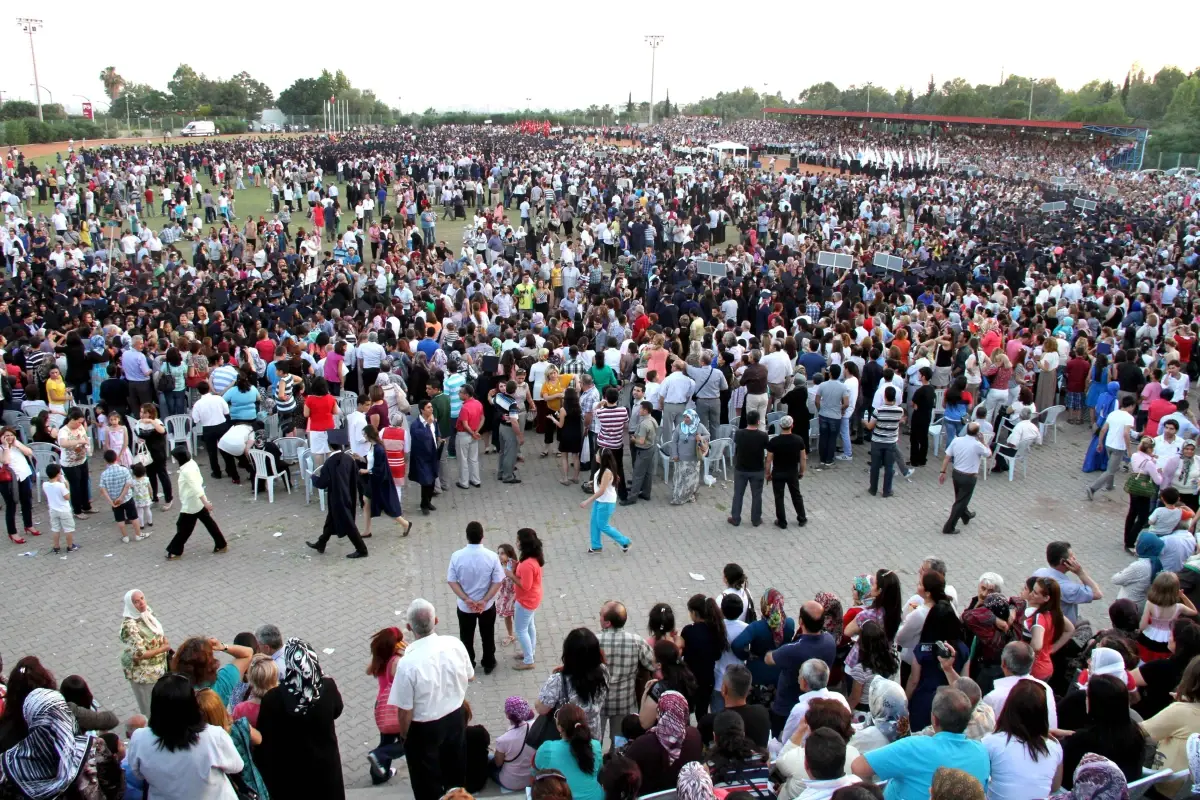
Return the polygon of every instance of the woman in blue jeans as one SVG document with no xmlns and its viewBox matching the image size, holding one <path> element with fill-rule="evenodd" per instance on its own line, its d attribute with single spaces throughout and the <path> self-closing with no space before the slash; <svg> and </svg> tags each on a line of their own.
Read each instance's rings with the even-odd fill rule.
<svg viewBox="0 0 1200 800">
<path fill-rule="evenodd" d="M 944 413 L 943 420 L 947 436 L 947 444 L 959 436 L 966 422 L 972 400 L 971 395 L 965 391 L 966 387 L 966 380 L 964 376 L 957 377 L 946 392 L 944 402 Z"/>
<path fill-rule="evenodd" d="M 617 469 L 615 457 L 609 448 L 601 448 L 598 452 L 598 461 L 599 465 L 594 483 L 594 493 L 579 504 L 584 509 L 589 503 L 593 503 L 590 525 L 590 542 L 587 554 L 596 554 L 602 552 L 602 532 L 617 542 L 623 552 L 628 552 L 632 542 L 611 524 L 610 520 L 617 503 L 618 495 L 615 483 L 617 479 Z"/>
<path fill-rule="evenodd" d="M 520 528 L 517 533 L 519 560 L 515 566 L 510 560 L 505 568 L 506 576 L 514 582 L 514 632 L 522 652 L 517 656 L 522 662 L 513 668 L 519 670 L 533 669 L 537 635 L 535 621 L 535 613 L 541 602 L 543 593 L 542 568 L 544 564 L 543 546 L 535 531 L 530 528 Z"/>
</svg>

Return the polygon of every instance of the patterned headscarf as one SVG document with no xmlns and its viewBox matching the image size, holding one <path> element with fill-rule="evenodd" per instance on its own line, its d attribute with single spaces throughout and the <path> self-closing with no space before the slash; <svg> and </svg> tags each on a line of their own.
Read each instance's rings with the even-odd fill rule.
<svg viewBox="0 0 1200 800">
<path fill-rule="evenodd" d="M 666 691 L 658 699 L 658 720 L 651 730 L 668 755 L 670 765 L 680 758 L 682 746 L 687 733 L 689 709 L 687 702 L 683 695 L 675 691 Z"/>
<path fill-rule="evenodd" d="M 22 705 L 22 712 L 28 728 L 27 736 L 0 756 L 0 782 L 6 779 L 16 785 L 22 795 L 30 800 L 48 800 L 59 797 L 71 785 L 81 768 L 91 744 L 90 735 L 75 735 L 75 719 L 66 702 L 59 692 L 49 689 L 36 689 L 29 694 Z"/>
<path fill-rule="evenodd" d="M 1162 571 L 1163 565 L 1160 557 L 1165 547 L 1163 540 L 1152 532 L 1146 531 L 1140 534 L 1136 541 L 1136 553 L 1139 557 L 1149 559 L 1152 571 L 1151 581 Z"/>
<path fill-rule="evenodd" d="M 761 600 L 762 615 L 772 633 L 775 647 L 783 645 L 785 623 L 786 619 L 783 606 L 784 599 L 781 593 L 772 588 L 768 588 L 764 593 Z"/>
<path fill-rule="evenodd" d="M 504 709 L 507 719 L 515 726 L 533 719 L 535 717 L 535 713 L 524 698 L 519 696 L 511 696 L 506 699 Z"/>
<path fill-rule="evenodd" d="M 880 676 L 874 676 L 869 688 L 869 707 L 871 724 L 881 732 L 889 743 L 909 735 L 909 717 L 907 696 L 900 684 Z"/>
<path fill-rule="evenodd" d="M 855 592 L 859 598 L 859 602 L 866 602 L 872 590 L 871 576 L 867 574 L 855 576 L 853 584 Z"/>
<path fill-rule="evenodd" d="M 842 604 L 836 594 L 822 591 L 817 593 L 814 598 L 816 602 L 820 603 L 823 609 L 823 629 L 831 635 L 836 642 L 841 639 L 843 628 L 843 613 Z"/>
<path fill-rule="evenodd" d="M 713 800 L 715 796 L 714 787 L 710 773 L 704 765 L 697 761 L 691 761 L 681 767 L 677 780 L 676 794 L 680 800 Z"/>
<path fill-rule="evenodd" d="M 281 683 L 289 698 L 292 712 L 303 715 L 307 713 L 311 705 L 321 697 L 323 673 L 313 650 L 307 642 L 293 637 L 288 640 L 284 647 L 284 668 Z"/>
<path fill-rule="evenodd" d="M 1075 800 L 1128 800 L 1129 795 L 1127 781 L 1122 771 L 1113 761 L 1094 753 L 1087 753 L 1081 760 L 1074 774 L 1074 785 L 1071 796 Z"/>
<path fill-rule="evenodd" d="M 683 412 L 679 424 L 681 434 L 686 437 L 690 437 L 696 435 L 700 424 L 698 415 L 694 409 L 688 409 Z"/>
</svg>

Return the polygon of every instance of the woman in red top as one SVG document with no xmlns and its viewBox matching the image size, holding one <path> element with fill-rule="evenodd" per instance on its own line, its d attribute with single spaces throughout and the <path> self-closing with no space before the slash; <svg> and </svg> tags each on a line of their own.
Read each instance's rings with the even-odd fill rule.
<svg viewBox="0 0 1200 800">
<path fill-rule="evenodd" d="M 508 578 L 513 581 L 515 598 L 514 609 L 514 632 L 522 651 L 522 663 L 515 666 L 516 670 L 530 670 L 534 668 L 534 652 L 536 645 L 535 613 L 542 600 L 544 559 L 542 545 L 535 531 L 530 528 L 522 528 L 517 532 L 519 557 L 519 562 L 514 566 L 511 560 L 505 569 Z"/>
<path fill-rule="evenodd" d="M 1056 580 L 1043 578 L 1032 579 L 1032 585 L 1027 584 L 1026 598 L 1028 603 L 1025 613 L 1024 628 L 1036 657 L 1030 675 L 1043 681 L 1049 681 L 1055 671 L 1051 656 L 1069 640 L 1074 632 L 1074 626 L 1061 612 L 1061 590 Z"/>
<path fill-rule="evenodd" d="M 337 406 L 337 400 L 330 395 L 326 381 L 322 378 L 318 378 L 313 381 L 312 387 L 304 402 L 304 416 L 307 420 L 307 431 L 311 451 L 314 457 L 315 467 L 323 464 L 330 451 L 326 432 L 334 428 L 334 413 Z"/>
</svg>

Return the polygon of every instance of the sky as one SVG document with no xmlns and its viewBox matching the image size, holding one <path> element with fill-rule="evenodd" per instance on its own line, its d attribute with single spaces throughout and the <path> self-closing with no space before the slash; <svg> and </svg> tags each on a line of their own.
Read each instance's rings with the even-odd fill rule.
<svg viewBox="0 0 1200 800">
<path fill-rule="evenodd" d="M 129 82 L 147 83 L 163 89 L 181 61 L 212 77 L 227 77 L 244 70 L 279 93 L 296 79 L 342 68 L 356 88 L 373 90 L 381 100 L 408 113 L 428 108 L 500 111 L 529 107 L 558 109 L 623 104 L 631 91 L 636 103 L 650 98 L 651 54 L 645 34 L 664 35 L 655 60 L 654 99 L 683 103 L 748 86 L 792 99 L 809 85 L 828 80 L 842 88 L 870 81 L 891 91 L 900 86 L 923 92 L 931 73 L 938 84 L 955 77 L 995 84 L 1003 73 L 1054 79 L 1072 89 L 1096 77 L 1120 82 L 1135 61 L 1150 75 L 1166 64 L 1190 71 L 1200 65 L 1200 54 L 1190 37 L 1169 26 L 1193 16 L 1181 0 L 1164 0 L 1147 7 L 1146 16 L 1073 2 L 1013 0 L 995 5 L 934 0 L 907 6 L 870 0 L 852 4 L 729 3 L 710 0 L 590 4 L 529 0 L 519 3 L 348 3 L 352 17 L 340 20 L 336 5 L 299 0 L 287 4 L 288 18 L 278 19 L 279 4 L 252 0 L 247 14 L 239 6 L 123 0 L 119 14 L 99 14 L 94 3 L 66 0 L 52 4 L 15 0 L 8 23 L 0 25 L 0 91 L 4 99 L 35 99 L 28 37 L 15 22 L 16 15 L 40 16 L 44 25 L 34 37 L 43 103 L 58 102 L 77 112 L 86 95 L 101 109 L 107 101 L 98 75 L 110 64 Z M 314 47 L 301 28 L 347 31 Z"/>
</svg>

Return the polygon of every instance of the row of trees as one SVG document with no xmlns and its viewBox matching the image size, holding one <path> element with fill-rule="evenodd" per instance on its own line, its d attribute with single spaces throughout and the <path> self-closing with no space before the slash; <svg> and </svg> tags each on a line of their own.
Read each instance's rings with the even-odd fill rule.
<svg viewBox="0 0 1200 800">
<path fill-rule="evenodd" d="M 317 78 L 301 78 L 279 94 L 278 105 L 280 110 L 289 115 L 322 116 L 324 102 L 334 98 L 340 103 L 345 103 L 351 116 L 385 115 L 392 113 L 388 105 L 376 97 L 373 91 L 354 88 L 345 74 L 340 70 L 332 74 L 327 70 L 323 70 Z"/>
<path fill-rule="evenodd" d="M 171 113 L 192 114 L 198 116 L 228 116 L 254 120 L 263 109 L 274 106 L 275 96 L 269 87 L 243 71 L 227 79 L 213 78 L 197 72 L 187 64 L 180 64 L 164 90 L 146 84 L 127 81 L 112 65 L 101 72 L 99 78 L 110 101 L 109 113 L 118 117 L 129 113 L 133 115 L 162 115 Z"/>
</svg>

